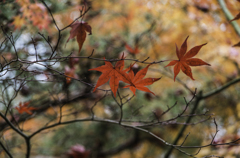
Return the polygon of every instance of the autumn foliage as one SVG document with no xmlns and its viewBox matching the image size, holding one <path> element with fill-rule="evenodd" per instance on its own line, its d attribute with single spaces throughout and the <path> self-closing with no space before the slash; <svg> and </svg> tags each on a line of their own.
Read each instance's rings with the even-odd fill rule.
<svg viewBox="0 0 240 158">
<path fill-rule="evenodd" d="M 11 1 L 7 0 L 0 2 L 0 21 L 1 25 L 0 50 L 0 158 L 23 157 L 27 158 L 34 157 L 88 158 L 113 157 L 125 158 L 136 157 L 209 157 L 238 156 L 240 138 L 239 133 L 240 103 L 239 99 L 240 93 L 240 57 L 239 48 L 240 27 L 238 26 L 240 17 L 238 2 L 218 0 L 147 1 L 143 0 L 133 1 L 122 0 L 116 1 L 62 0 L 42 0 L 38 1 L 28 0 L 21 0 Z M 227 11 L 228 7 L 234 13 L 234 17 Z M 179 48 L 178 43 L 183 43 Z"/>
<path fill-rule="evenodd" d="M 105 65 L 95 68 L 88 70 L 94 70 L 102 72 L 102 74 L 99 78 L 97 83 L 93 91 L 93 92 L 100 86 L 104 84 L 110 79 L 110 81 L 109 83 L 112 91 L 115 97 L 116 97 L 117 90 L 119 86 L 119 80 L 131 85 L 128 85 L 122 88 L 130 88 L 131 91 L 135 94 L 136 89 L 154 94 L 153 92 L 152 92 L 147 88 L 145 86 L 153 84 L 154 82 L 159 80 L 161 78 L 149 78 L 143 79 L 145 76 L 147 72 L 149 65 L 145 68 L 141 70 L 134 76 L 134 73 L 132 69 L 133 64 L 128 68 L 124 70 L 123 71 L 124 65 L 124 54 L 123 54 L 121 60 L 120 60 L 113 66 L 110 62 L 106 61 L 105 60 Z M 126 72 L 130 71 L 129 72 L 129 73 Z"/>
<path fill-rule="evenodd" d="M 48 30 L 48 29 L 50 22 L 50 18 L 49 18 L 47 10 L 42 3 L 34 3 L 30 5 L 29 6 L 30 2 L 29 0 L 16 0 L 16 2 L 20 4 L 21 7 L 20 12 L 22 12 L 22 15 L 20 14 L 14 17 L 14 21 L 13 21 L 12 25 L 14 25 L 15 29 L 20 29 L 23 25 L 27 23 L 27 21 L 32 22 L 33 25 L 37 26 L 40 30 L 44 29 Z"/>
</svg>

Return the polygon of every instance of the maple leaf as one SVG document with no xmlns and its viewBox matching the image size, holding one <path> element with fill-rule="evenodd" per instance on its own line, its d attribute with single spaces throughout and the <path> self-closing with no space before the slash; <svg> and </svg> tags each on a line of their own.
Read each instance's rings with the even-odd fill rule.
<svg viewBox="0 0 240 158">
<path fill-rule="evenodd" d="M 180 49 L 179 51 L 177 45 L 176 46 L 176 53 L 179 60 L 175 60 L 171 61 L 167 66 L 164 67 L 173 66 L 174 66 L 174 82 L 176 77 L 180 71 L 180 69 L 188 76 L 193 80 L 195 79 L 193 78 L 190 66 L 197 66 L 206 65 L 211 66 L 211 65 L 207 63 L 200 59 L 196 58 L 191 58 L 193 57 L 198 54 L 198 53 L 202 46 L 206 45 L 207 43 L 197 46 L 196 46 L 191 49 L 186 53 L 187 49 L 187 40 L 189 36 L 188 36 L 185 40 Z"/>
<path fill-rule="evenodd" d="M 124 81 L 129 84 L 131 84 L 124 87 L 122 88 L 130 88 L 130 89 L 134 94 L 135 96 L 136 89 L 147 92 L 151 93 L 155 95 L 155 94 L 146 87 L 144 87 L 152 84 L 160 79 L 161 78 L 147 78 L 143 79 L 145 76 L 147 72 L 149 67 L 151 64 L 148 65 L 148 66 L 141 70 L 137 72 L 135 76 L 134 77 L 134 73 L 132 69 L 132 66 L 130 66 L 130 70 L 128 74 L 130 79 L 131 80 Z"/>
<path fill-rule="evenodd" d="M 20 102 L 17 108 L 16 106 L 15 109 L 17 109 L 20 114 L 21 114 L 25 112 L 29 114 L 30 115 L 32 115 L 32 112 L 30 111 L 35 110 L 37 109 L 33 107 L 29 107 L 27 106 L 31 103 L 30 102 L 26 102 L 24 103 Z"/>
<path fill-rule="evenodd" d="M 116 98 L 116 94 L 118 87 L 118 85 L 120 80 L 124 81 L 128 81 L 124 78 L 129 78 L 122 72 L 124 72 L 123 70 L 124 64 L 124 60 L 119 60 L 115 65 L 114 67 L 111 63 L 112 62 L 106 61 L 105 60 L 105 65 L 103 65 L 99 67 L 91 69 L 88 70 L 90 71 L 94 70 L 102 72 L 101 76 L 100 76 L 96 85 L 93 91 L 93 92 L 100 86 L 106 83 L 110 78 L 110 82 L 109 82 L 111 90 Z M 123 54 L 121 59 L 124 59 L 124 54 Z"/>
<path fill-rule="evenodd" d="M 70 26 L 72 28 L 70 32 L 70 36 L 67 41 L 68 43 L 68 41 L 76 36 L 77 36 L 77 40 L 79 47 L 79 52 L 77 53 L 80 53 L 82 46 L 86 38 L 86 32 L 88 32 L 90 36 L 92 33 L 92 29 L 90 25 L 87 24 L 89 23 L 83 22 L 76 22 Z"/>
<path fill-rule="evenodd" d="M 134 49 L 127 44 L 125 44 L 125 48 L 132 54 L 136 54 L 140 53 L 138 47 L 139 46 L 135 46 L 135 48 Z"/>
</svg>

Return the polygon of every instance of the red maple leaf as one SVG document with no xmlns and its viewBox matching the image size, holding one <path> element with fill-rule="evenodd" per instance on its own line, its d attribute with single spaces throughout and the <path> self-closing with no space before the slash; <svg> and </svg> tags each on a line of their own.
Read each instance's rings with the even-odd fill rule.
<svg viewBox="0 0 240 158">
<path fill-rule="evenodd" d="M 80 53 L 82 46 L 86 38 L 86 32 L 88 32 L 90 36 L 92 33 L 92 29 L 90 25 L 87 24 L 89 23 L 83 22 L 76 22 L 69 27 L 73 27 L 72 28 L 70 32 L 70 36 L 67 41 L 68 43 L 68 41 L 76 36 L 77 36 L 77 40 L 79 47 L 79 52 L 77 53 Z"/>
<path fill-rule="evenodd" d="M 118 87 L 118 85 L 120 80 L 125 81 L 127 80 L 123 78 L 128 76 L 124 76 L 123 71 L 124 64 L 124 60 L 119 60 L 115 65 L 114 67 L 111 63 L 112 62 L 105 61 L 105 65 L 103 65 L 99 67 L 91 69 L 89 69 L 89 71 L 94 70 L 102 72 L 101 76 L 100 76 L 96 85 L 93 91 L 93 92 L 100 86 L 106 83 L 110 78 L 110 82 L 109 82 L 111 90 L 116 98 L 116 94 Z M 121 59 L 124 59 L 124 54 L 123 54 Z"/>
<path fill-rule="evenodd" d="M 29 107 L 27 106 L 31 103 L 29 102 L 23 102 L 25 103 L 20 102 L 17 108 L 16 106 L 15 109 L 17 109 L 20 114 L 21 114 L 25 112 L 29 114 L 30 115 L 33 113 L 30 111 L 35 110 L 37 109 L 33 107 Z"/>
<path fill-rule="evenodd" d="M 136 89 L 147 92 L 151 93 L 155 95 L 155 94 L 146 87 L 144 87 L 152 84 L 160 79 L 161 78 L 147 78 L 143 79 L 145 76 L 147 72 L 149 67 L 151 64 L 148 65 L 148 66 L 141 70 L 137 72 L 137 73 L 134 77 L 134 73 L 132 69 L 132 66 L 130 66 L 130 70 L 128 74 L 129 78 L 128 78 L 124 81 L 129 84 L 131 84 L 124 87 L 122 88 L 130 88 L 130 89 L 134 94 L 135 96 Z"/>
<path fill-rule="evenodd" d="M 180 49 L 179 51 L 177 45 L 176 46 L 176 53 L 179 60 L 175 60 L 171 61 L 167 66 L 164 67 L 170 66 L 174 66 L 174 82 L 176 77 L 180 71 L 180 69 L 188 76 L 193 80 L 194 80 L 192 74 L 190 66 L 197 66 L 206 65 L 211 66 L 211 65 L 207 63 L 200 59 L 196 58 L 191 58 L 193 57 L 198 54 L 198 53 L 202 46 L 206 45 L 207 43 L 197 46 L 194 47 L 186 53 L 187 49 L 187 40 L 189 36 L 185 39 L 185 40 Z"/>
</svg>

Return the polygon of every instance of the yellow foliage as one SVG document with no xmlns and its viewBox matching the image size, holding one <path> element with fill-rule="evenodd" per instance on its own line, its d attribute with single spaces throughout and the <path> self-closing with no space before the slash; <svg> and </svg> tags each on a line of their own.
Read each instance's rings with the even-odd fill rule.
<svg viewBox="0 0 240 158">
<path fill-rule="evenodd" d="M 25 23 L 25 19 L 19 15 L 18 15 L 14 17 L 14 19 L 13 23 L 15 27 L 15 29 L 18 29 L 22 27 Z"/>
<path fill-rule="evenodd" d="M 20 11 L 22 12 L 22 16 L 18 15 L 19 16 L 14 17 L 14 20 L 12 24 L 15 25 L 15 29 L 18 29 L 24 26 L 30 21 L 35 26 L 39 29 L 42 30 L 42 29 L 49 30 L 50 19 L 48 15 L 47 9 L 45 7 L 42 3 L 33 3 L 31 4 L 29 0 L 18 0 L 16 1 L 21 7 Z"/>
</svg>

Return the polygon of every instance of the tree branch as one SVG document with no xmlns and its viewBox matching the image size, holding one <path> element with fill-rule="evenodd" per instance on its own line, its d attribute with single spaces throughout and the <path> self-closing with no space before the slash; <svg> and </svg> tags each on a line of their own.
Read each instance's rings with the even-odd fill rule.
<svg viewBox="0 0 240 158">
<path fill-rule="evenodd" d="M 214 95 L 224 90 L 232 85 L 237 83 L 240 82 L 240 78 L 236 78 L 238 79 L 235 79 L 227 83 L 221 87 L 212 91 L 207 93 L 207 94 L 201 96 L 201 99 L 205 99 Z"/>
<path fill-rule="evenodd" d="M 231 13 L 228 9 L 226 5 L 224 0 L 218 0 L 219 3 L 228 21 L 232 20 L 234 18 Z M 231 24 L 238 35 L 240 36 L 240 28 L 237 22 L 236 21 L 232 21 Z"/>
</svg>

